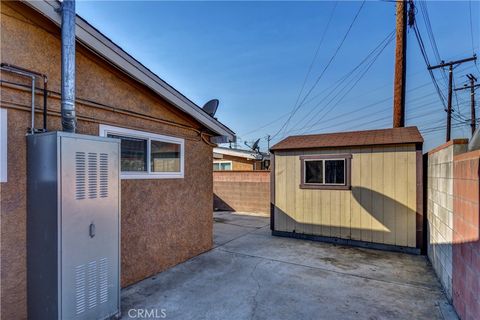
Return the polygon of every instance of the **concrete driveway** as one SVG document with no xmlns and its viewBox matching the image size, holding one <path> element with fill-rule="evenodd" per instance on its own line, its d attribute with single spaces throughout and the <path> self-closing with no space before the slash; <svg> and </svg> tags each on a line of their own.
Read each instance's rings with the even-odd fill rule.
<svg viewBox="0 0 480 320">
<path fill-rule="evenodd" d="M 271 237 L 268 218 L 223 212 L 215 214 L 214 237 L 215 248 L 184 263 L 123 290 L 122 295 L 122 313 L 124 319 L 152 318 L 183 319 L 388 319 L 456 319 L 456 315 L 447 301 L 433 272 L 425 257 L 334 245 L 287 238 Z"/>
</svg>

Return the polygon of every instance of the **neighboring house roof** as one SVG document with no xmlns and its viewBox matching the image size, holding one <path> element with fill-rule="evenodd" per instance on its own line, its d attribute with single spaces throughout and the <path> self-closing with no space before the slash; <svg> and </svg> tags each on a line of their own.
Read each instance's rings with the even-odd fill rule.
<svg viewBox="0 0 480 320">
<path fill-rule="evenodd" d="M 214 154 L 217 154 L 234 156 L 253 160 L 259 158 L 250 150 L 239 149 L 229 148 L 217 147 L 213 149 Z"/>
<path fill-rule="evenodd" d="M 213 117 L 208 114 L 201 108 L 163 80 L 147 68 L 82 18 L 77 15 L 76 20 L 76 37 L 79 42 L 132 78 L 148 87 L 156 93 L 168 101 L 176 107 L 194 118 L 204 126 L 220 136 L 226 137 L 223 139 L 216 139 L 216 143 L 235 141 L 236 137 L 233 131 Z M 37 11 L 59 26 L 61 25 L 60 2 L 56 1 L 47 1 L 29 0 L 24 2 Z"/>
<path fill-rule="evenodd" d="M 290 136 L 274 145 L 270 150 L 281 150 L 304 149 L 318 148 L 337 147 L 371 146 L 378 145 L 403 144 L 419 144 L 423 143 L 423 139 L 417 127 L 403 127 L 399 128 L 395 128 L 372 130 L 331 133 L 322 134 L 306 135 Z"/>
</svg>

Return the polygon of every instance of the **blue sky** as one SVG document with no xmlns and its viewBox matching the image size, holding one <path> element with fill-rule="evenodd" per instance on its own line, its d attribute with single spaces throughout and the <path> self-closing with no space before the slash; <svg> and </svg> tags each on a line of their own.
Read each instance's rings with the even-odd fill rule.
<svg viewBox="0 0 480 320">
<path fill-rule="evenodd" d="M 354 72 L 350 72 L 395 29 L 395 3 L 383 1 L 367 1 L 363 7 L 338 53 L 308 96 L 303 98 L 316 81 L 333 55 L 362 3 L 358 1 L 344 2 L 313 1 L 307 2 L 234 2 L 94 1 L 78 1 L 76 12 L 154 72 L 200 106 L 210 99 L 219 98 L 220 104 L 216 117 L 235 131 L 238 135 L 240 144 L 262 138 L 261 146 L 266 149 L 266 135 L 275 135 L 272 144 L 287 135 L 391 127 L 394 40 L 386 45 L 372 64 L 367 71 L 363 65 Z M 407 57 L 407 125 L 416 125 L 422 130 L 426 141 L 424 151 L 445 142 L 445 130 L 435 131 L 445 125 L 445 112 L 428 74 L 413 31 L 409 30 Z M 441 59 L 448 61 L 469 56 L 480 49 L 480 2 L 447 2 L 427 2 L 427 8 L 434 36 Z M 470 127 L 462 125 L 469 116 L 469 94 L 460 91 L 454 99 L 455 115 L 453 137 L 469 137 Z M 456 86 L 464 85 L 466 72 L 480 75 L 480 62 L 460 65 L 454 72 Z M 437 62 L 429 41 L 420 7 L 417 16 L 419 27 L 432 64 Z M 288 118 L 300 94 L 301 105 L 285 129 L 278 132 Z M 446 82 L 439 70 L 434 73 L 442 90 L 446 96 Z M 300 91 L 310 65 L 311 69 L 302 93 Z M 312 63 L 317 48 L 319 48 L 316 60 Z M 470 25 L 470 7 L 472 15 L 472 29 Z"/>
</svg>

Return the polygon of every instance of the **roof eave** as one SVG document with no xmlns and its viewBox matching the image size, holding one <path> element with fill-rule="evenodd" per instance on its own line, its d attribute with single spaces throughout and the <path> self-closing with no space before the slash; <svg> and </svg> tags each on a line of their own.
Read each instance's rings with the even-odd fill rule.
<svg viewBox="0 0 480 320">
<path fill-rule="evenodd" d="M 324 146 L 301 147 L 292 148 L 290 147 L 284 148 L 281 147 L 277 148 L 274 147 L 270 148 L 270 152 L 285 151 L 304 150 L 327 149 L 350 148 L 376 147 L 384 146 L 401 145 L 411 145 L 422 146 L 424 142 L 425 141 L 413 141 L 411 142 L 403 142 L 393 143 L 377 144 L 373 144 L 351 145 L 346 145 Z"/>
<path fill-rule="evenodd" d="M 77 15 L 76 20 L 76 39 L 86 47 L 132 78 L 148 87 L 179 109 L 193 117 L 200 123 L 217 135 L 223 137 L 222 141 L 230 141 L 234 142 L 236 138 L 234 132 L 214 118 L 209 115 L 196 105 L 152 72 L 89 24 L 83 19 Z M 32 8 L 40 13 L 59 26 L 61 25 L 61 16 L 58 10 L 61 4 L 57 1 L 42 1 L 28 0 L 24 2 Z"/>
</svg>

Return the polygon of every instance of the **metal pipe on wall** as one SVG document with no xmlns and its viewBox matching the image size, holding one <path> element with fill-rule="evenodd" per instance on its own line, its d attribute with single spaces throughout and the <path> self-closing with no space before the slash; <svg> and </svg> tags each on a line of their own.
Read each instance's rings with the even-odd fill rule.
<svg viewBox="0 0 480 320">
<path fill-rule="evenodd" d="M 76 17 L 75 10 L 75 0 L 63 0 L 61 7 L 62 24 L 61 27 L 61 39 L 62 43 L 61 48 L 61 104 L 62 126 L 63 131 L 72 132 L 76 131 L 75 95 L 75 21 Z"/>
<path fill-rule="evenodd" d="M 35 102 L 35 98 L 34 96 L 36 91 L 35 84 L 35 78 L 39 77 L 43 78 L 43 131 L 46 132 L 47 130 L 47 112 L 48 94 L 48 90 L 47 86 L 48 82 L 48 77 L 44 74 L 13 65 L 6 63 L 0 63 L 0 69 L 23 76 L 27 77 L 32 78 L 32 83 L 31 87 L 32 97 L 31 107 L 32 111 L 32 116 L 30 132 L 35 134 L 35 131 L 42 131 L 34 128 L 34 112 L 35 108 L 34 106 Z"/>
</svg>

